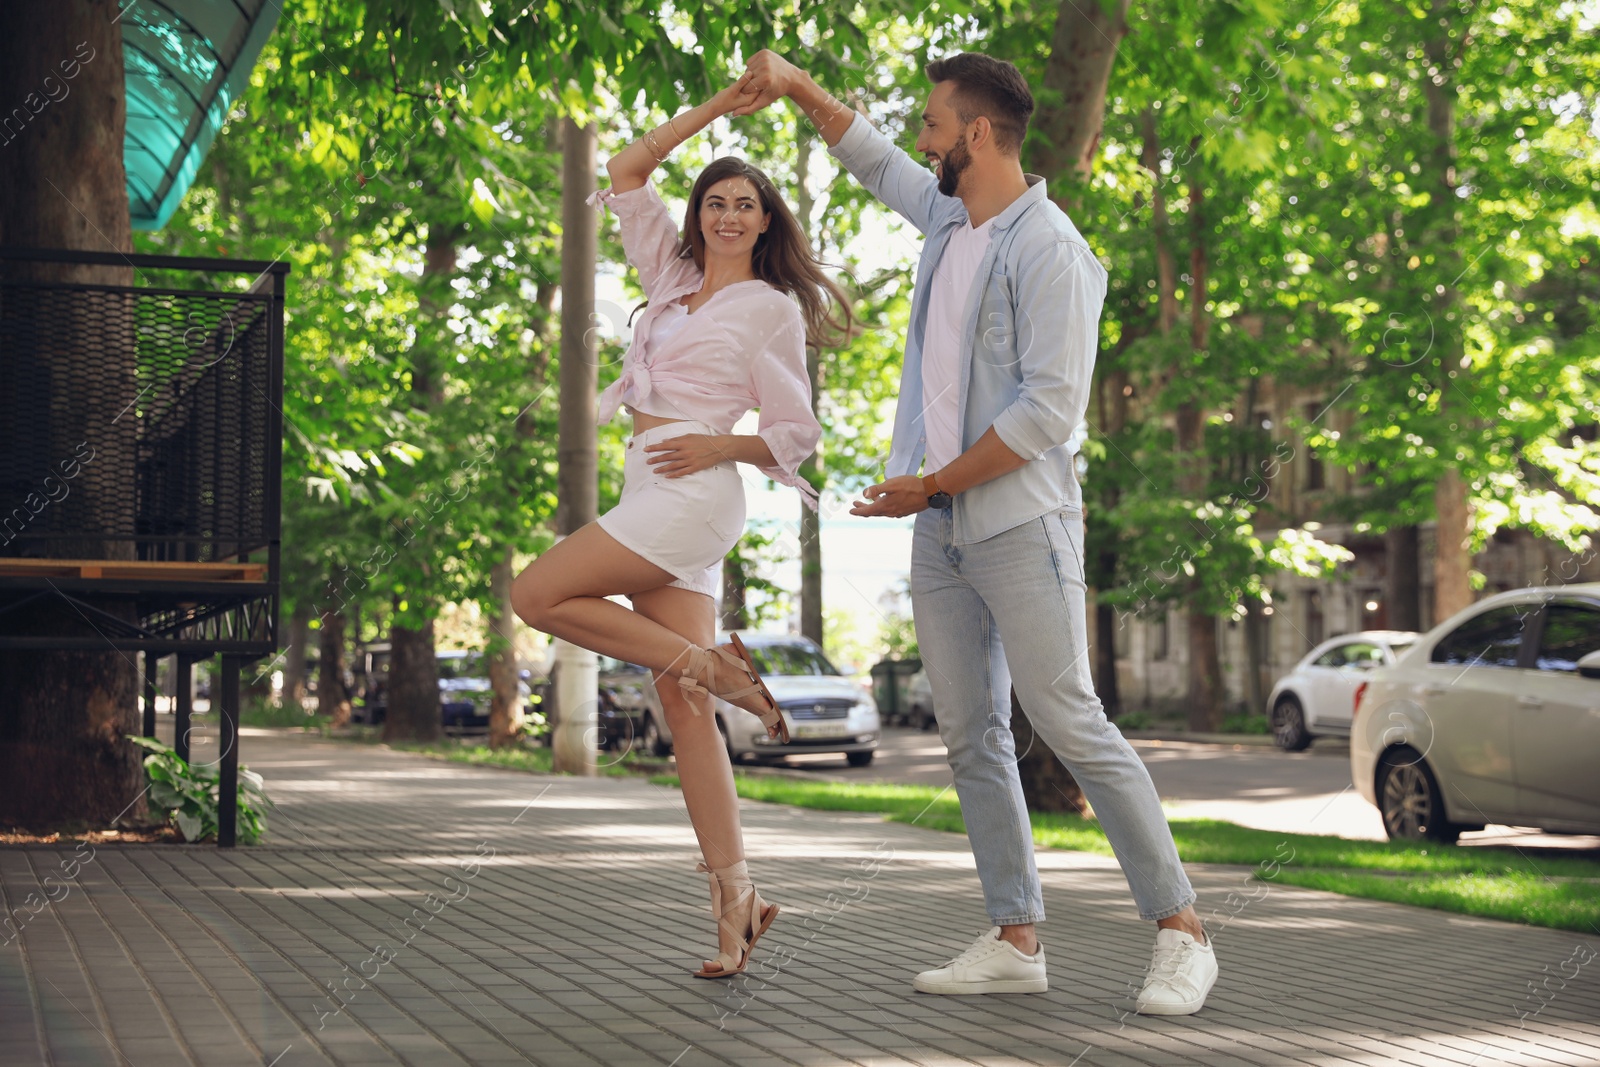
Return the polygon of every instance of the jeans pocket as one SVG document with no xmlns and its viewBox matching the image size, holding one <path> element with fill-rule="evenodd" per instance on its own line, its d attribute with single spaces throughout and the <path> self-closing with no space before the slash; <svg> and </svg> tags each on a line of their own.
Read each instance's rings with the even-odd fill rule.
<svg viewBox="0 0 1600 1067">
<path fill-rule="evenodd" d="M 1073 508 L 1062 508 L 1055 513 L 1066 539 L 1067 547 L 1076 570 L 1078 579 L 1086 584 L 1086 570 L 1083 556 L 1084 550 L 1084 529 L 1081 512 Z"/>
</svg>

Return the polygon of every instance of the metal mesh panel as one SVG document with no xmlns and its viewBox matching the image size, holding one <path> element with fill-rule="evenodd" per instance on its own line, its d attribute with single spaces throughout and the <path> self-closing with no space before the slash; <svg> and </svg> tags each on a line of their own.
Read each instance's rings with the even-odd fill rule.
<svg viewBox="0 0 1600 1067">
<path fill-rule="evenodd" d="M 269 480 L 278 478 L 275 448 L 271 448 L 273 308 L 271 294 L 172 288 L 0 281 L 0 503 L 0 556 L 76 556 L 93 539 L 129 543 L 133 552 L 106 552 L 103 558 L 204 562 L 232 559 L 268 544 L 271 531 Z"/>
</svg>

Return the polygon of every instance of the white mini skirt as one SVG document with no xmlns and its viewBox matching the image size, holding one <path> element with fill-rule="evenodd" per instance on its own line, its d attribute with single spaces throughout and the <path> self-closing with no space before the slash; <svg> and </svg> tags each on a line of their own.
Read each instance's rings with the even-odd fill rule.
<svg viewBox="0 0 1600 1067">
<path fill-rule="evenodd" d="M 698 421 L 679 421 L 650 428 L 627 439 L 624 467 L 624 487 L 618 505 L 599 517 L 600 526 L 623 546 L 674 575 L 671 585 L 716 598 L 720 590 L 723 559 L 742 534 L 747 516 L 743 482 L 733 459 L 683 477 L 670 478 L 657 474 L 647 461 L 646 445 L 688 434 L 714 434 L 712 428 Z"/>
</svg>

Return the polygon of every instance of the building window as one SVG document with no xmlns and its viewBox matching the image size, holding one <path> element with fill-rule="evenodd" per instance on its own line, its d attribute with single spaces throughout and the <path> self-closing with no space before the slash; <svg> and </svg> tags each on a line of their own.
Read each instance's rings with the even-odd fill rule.
<svg viewBox="0 0 1600 1067">
<path fill-rule="evenodd" d="M 1307 491 L 1324 489 L 1326 484 L 1324 463 L 1315 450 L 1307 445 L 1306 482 Z M 1308 423 L 1307 430 L 1308 435 L 1316 430 L 1314 421 L 1326 415 L 1323 405 L 1313 403 L 1305 405 L 1305 417 Z"/>
<path fill-rule="evenodd" d="M 1164 611 L 1161 616 L 1152 624 L 1152 660 L 1167 660 L 1170 654 L 1169 613 Z"/>
<path fill-rule="evenodd" d="M 1318 590 L 1307 593 L 1305 614 L 1307 649 L 1313 648 L 1325 639 L 1325 635 L 1322 596 Z"/>
</svg>

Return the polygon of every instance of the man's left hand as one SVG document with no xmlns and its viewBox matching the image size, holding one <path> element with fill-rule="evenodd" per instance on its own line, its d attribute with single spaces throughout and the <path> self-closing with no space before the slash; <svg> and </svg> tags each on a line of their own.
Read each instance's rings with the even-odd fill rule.
<svg viewBox="0 0 1600 1067">
<path fill-rule="evenodd" d="M 863 495 L 866 499 L 853 502 L 850 514 L 862 516 L 900 517 L 915 514 L 928 508 L 928 496 L 921 479 L 913 474 L 891 478 L 867 488 Z"/>
</svg>

